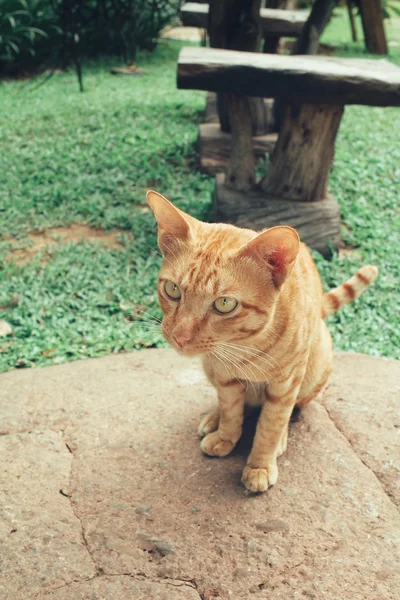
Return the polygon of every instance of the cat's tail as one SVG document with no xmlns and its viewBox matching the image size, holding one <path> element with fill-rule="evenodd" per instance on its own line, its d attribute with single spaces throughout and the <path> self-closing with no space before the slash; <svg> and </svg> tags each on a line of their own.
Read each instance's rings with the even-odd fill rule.
<svg viewBox="0 0 400 600">
<path fill-rule="evenodd" d="M 359 297 L 369 285 L 373 283 L 379 273 L 377 267 L 370 265 L 365 265 L 357 273 L 344 283 L 328 292 L 323 296 L 322 309 L 322 317 L 324 318 L 335 312 L 341 307 Z"/>
</svg>

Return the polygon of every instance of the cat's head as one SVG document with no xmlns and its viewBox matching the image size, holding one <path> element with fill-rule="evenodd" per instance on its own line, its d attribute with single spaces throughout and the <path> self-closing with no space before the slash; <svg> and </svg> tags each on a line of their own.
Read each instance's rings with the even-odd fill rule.
<svg viewBox="0 0 400 600">
<path fill-rule="evenodd" d="M 164 259 L 159 275 L 158 292 L 160 304 L 163 312 L 163 335 L 181 354 L 190 355 L 211 353 L 227 344 L 250 345 L 270 322 L 273 316 L 277 299 L 284 283 L 291 271 L 299 251 L 299 238 L 297 232 L 289 227 L 275 227 L 260 233 L 226 224 L 210 224 L 199 221 L 180 210 L 158 193 L 149 190 L 147 198 L 158 222 L 158 243 Z"/>
</svg>

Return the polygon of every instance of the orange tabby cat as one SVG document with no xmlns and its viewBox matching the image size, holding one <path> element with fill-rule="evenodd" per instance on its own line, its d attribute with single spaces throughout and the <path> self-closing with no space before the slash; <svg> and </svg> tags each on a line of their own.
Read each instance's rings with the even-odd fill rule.
<svg viewBox="0 0 400 600">
<path fill-rule="evenodd" d="M 146 196 L 159 224 L 158 241 L 165 260 L 160 270 L 158 291 L 160 304 L 164 314 L 162 325 L 164 337 L 182 354 L 188 356 L 201 355 L 206 375 L 217 391 L 219 407 L 201 421 L 199 429 L 202 452 L 212 456 L 224 456 L 230 453 L 241 436 L 245 403 L 262 405 L 252 449 L 242 476 L 242 483 L 253 492 L 263 492 L 276 483 L 278 476 L 277 459 L 286 449 L 290 416 L 295 405 L 303 406 L 316 396 L 324 386 L 332 369 L 332 341 L 323 318 L 360 295 L 377 276 L 377 268 L 366 265 L 342 285 L 324 295 L 316 267 L 306 246 L 300 242 L 297 232 L 288 226 L 273 227 L 260 233 L 226 224 L 203 223 L 184 213 L 158 193 L 150 191 Z"/>
</svg>

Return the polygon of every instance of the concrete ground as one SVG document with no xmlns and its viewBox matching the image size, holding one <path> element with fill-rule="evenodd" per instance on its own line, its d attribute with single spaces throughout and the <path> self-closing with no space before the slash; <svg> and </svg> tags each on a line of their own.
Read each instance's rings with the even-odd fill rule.
<svg viewBox="0 0 400 600">
<path fill-rule="evenodd" d="M 291 428 L 288 452 L 279 459 L 280 475 L 277 485 L 264 496 L 246 495 L 239 481 L 255 423 L 248 424 L 246 438 L 229 458 L 212 460 L 201 455 L 196 430 L 201 415 L 215 403 L 214 393 L 195 361 L 185 360 L 170 350 L 150 350 L 34 370 L 14 371 L 0 376 L 0 598 L 7 600 L 239 600 L 243 599 L 398 600 L 400 587 L 400 362 L 352 354 L 338 354 L 328 392 L 322 404 L 312 403 Z"/>
</svg>

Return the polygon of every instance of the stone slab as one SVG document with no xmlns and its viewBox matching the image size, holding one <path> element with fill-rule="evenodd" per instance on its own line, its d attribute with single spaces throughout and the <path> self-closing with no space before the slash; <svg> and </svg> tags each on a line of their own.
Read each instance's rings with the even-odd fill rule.
<svg viewBox="0 0 400 600">
<path fill-rule="evenodd" d="M 308 13 L 304 11 L 260 8 L 260 17 L 261 27 L 264 35 L 291 36 L 297 37 L 305 23 L 307 21 Z M 196 2 L 187 2 L 181 6 L 181 19 L 183 24 L 191 27 L 208 28 L 208 23 L 209 5 Z"/>
<path fill-rule="evenodd" d="M 324 398 L 323 403 L 338 428 L 348 439 L 354 450 L 365 464 L 376 474 L 387 493 L 400 509 L 400 365 L 392 360 L 381 359 L 376 361 L 367 356 L 356 354 L 341 354 L 336 357 L 336 370 L 340 375 L 340 380 L 336 377 L 332 378 L 328 394 Z M 379 390 L 379 382 L 384 386 L 384 390 Z"/>
<path fill-rule="evenodd" d="M 317 250 L 326 257 L 332 256 L 332 247 L 337 249 L 341 246 L 340 227 L 340 213 L 339 204 L 329 191 L 324 199 L 314 202 L 300 202 L 296 200 L 290 201 L 284 198 L 269 195 L 258 185 L 248 192 L 240 192 L 227 187 L 225 183 L 225 173 L 217 173 L 213 197 L 214 217 L 216 221 L 232 223 L 240 227 L 249 228 L 259 230 L 279 225 L 288 225 L 294 227 L 298 232 L 302 241 L 312 248 Z"/>
<path fill-rule="evenodd" d="M 247 496 L 239 480 L 250 445 L 255 422 L 248 422 L 245 438 L 231 457 L 215 460 L 202 456 L 195 431 L 201 414 L 214 405 L 214 394 L 195 361 L 183 359 L 169 350 L 151 350 L 39 369 L 11 372 L 0 376 L 0 408 L 3 451 L 1 455 L 7 469 L 1 488 L 8 495 L 1 508 L 14 507 L 0 538 L 7 539 L 0 553 L 6 575 L 12 573 L 12 580 L 0 579 L 0 598 L 68 600 L 119 599 L 224 600 L 311 598 L 318 600 L 396 600 L 400 583 L 400 522 L 397 487 L 381 477 L 389 454 L 397 462 L 398 442 L 393 433 L 393 417 L 400 372 L 399 361 L 339 353 L 324 406 L 313 402 L 291 429 L 288 452 L 279 459 L 280 475 L 277 485 L 264 496 Z M 365 411 L 369 433 L 355 441 L 351 436 L 363 429 L 362 421 L 356 426 L 344 404 L 348 401 L 359 409 L 362 397 L 369 412 Z M 386 444 L 385 453 L 372 454 L 372 445 L 364 445 L 376 434 Z M 22 533 L 18 544 L 9 541 L 13 527 Z M 53 532 L 50 543 L 43 530 Z M 32 559 L 37 547 L 37 563 Z"/>
<path fill-rule="evenodd" d="M 89 581 L 72 583 L 72 584 L 46 594 L 37 596 L 37 600 L 82 600 L 201 600 L 199 594 L 195 591 L 190 583 L 181 582 L 172 580 L 166 580 L 162 583 L 143 580 L 126 575 L 118 575 L 116 576 L 99 576 Z"/>
<path fill-rule="evenodd" d="M 299 593 L 301 597 L 334 598 L 339 594 L 342 600 L 395 599 L 400 580 L 397 566 L 400 559 L 400 522 L 398 510 L 383 491 L 378 479 L 358 458 L 345 438 L 339 434 L 323 407 L 316 403 L 308 409 L 301 422 L 292 428 L 288 453 L 280 460 L 280 481 L 266 496 L 247 497 L 239 481 L 248 449 L 242 446 L 227 460 L 209 460 L 201 455 L 189 424 L 196 420 L 191 403 L 177 402 L 174 398 L 175 408 L 168 422 L 168 436 L 162 430 L 158 435 L 137 427 L 132 435 L 140 449 L 128 447 L 98 448 L 81 452 L 75 464 L 71 490 L 74 501 L 79 508 L 87 540 L 96 564 L 105 573 L 139 573 L 151 579 L 168 578 L 195 581 L 198 589 L 213 588 L 224 598 L 246 599 L 253 592 L 267 591 L 269 599 L 285 599 Z M 285 526 L 263 533 L 267 521 L 283 522 Z M 183 423 L 177 420 L 178 413 L 185 416 Z"/>
<path fill-rule="evenodd" d="M 69 498 L 61 493 L 68 495 L 72 456 L 63 441 L 61 434 L 51 431 L 33 431 L 29 433 L 7 435 L 0 438 L 0 598 L 6 600 L 22 600 L 53 587 L 61 586 L 76 579 L 94 577 L 96 570 L 83 541 L 81 525 L 74 513 Z"/>
</svg>

